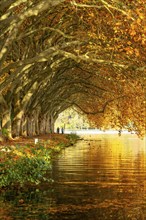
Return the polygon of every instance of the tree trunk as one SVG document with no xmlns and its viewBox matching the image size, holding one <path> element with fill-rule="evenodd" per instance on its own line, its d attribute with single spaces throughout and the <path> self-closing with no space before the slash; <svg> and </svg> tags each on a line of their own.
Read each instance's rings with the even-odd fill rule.
<svg viewBox="0 0 146 220">
<path fill-rule="evenodd" d="M 54 133 L 54 119 L 52 115 L 50 117 L 50 133 Z"/>
<path fill-rule="evenodd" d="M 32 135 L 35 136 L 36 135 L 35 124 L 35 119 L 36 118 L 32 117 Z"/>
<path fill-rule="evenodd" d="M 28 136 L 31 136 L 29 137 L 33 136 L 32 129 L 32 119 L 29 115 L 29 117 L 27 117 L 27 132 Z"/>
<path fill-rule="evenodd" d="M 23 136 L 27 137 L 28 136 L 27 129 L 27 117 L 25 116 L 23 116 L 21 123 L 21 133 L 19 133 Z"/>
<path fill-rule="evenodd" d="M 28 125 L 29 135 L 30 136 L 35 136 L 36 135 L 35 126 L 35 119 L 33 115 L 33 113 L 29 118 L 28 123 L 29 127 Z"/>
<path fill-rule="evenodd" d="M 44 116 L 40 115 L 42 116 L 39 115 L 38 123 L 39 125 L 39 134 L 44 134 L 45 133 L 44 130 Z"/>
<path fill-rule="evenodd" d="M 39 135 L 39 121 L 37 113 L 34 117 L 35 129 L 35 134 L 38 135 Z"/>
<path fill-rule="evenodd" d="M 10 100 L 8 104 L 7 102 L 1 93 L 0 94 L 0 133 L 1 139 L 2 141 L 3 137 L 6 139 L 12 138 L 12 134 L 11 119 L 11 104 Z"/>
<path fill-rule="evenodd" d="M 3 114 L 2 121 L 2 135 L 5 139 L 9 139 L 10 138 L 11 140 L 12 136 L 12 132 L 11 121 L 11 109 L 9 108 L 8 110 L 7 108 Z"/>
<path fill-rule="evenodd" d="M 13 132 L 13 136 L 15 137 L 19 137 L 21 133 L 21 127 L 22 119 L 24 112 L 22 109 L 18 114 L 17 112 L 17 116 L 16 114 L 13 120 L 13 125 L 12 123 L 13 127 L 12 125 Z"/>
<path fill-rule="evenodd" d="M 45 134 L 45 116 L 43 116 L 41 122 L 41 132 L 40 130 L 41 134 Z"/>
<path fill-rule="evenodd" d="M 46 126 L 45 131 L 47 134 L 50 133 L 51 129 L 50 116 L 50 114 L 47 114 L 46 119 Z"/>
<path fill-rule="evenodd" d="M 18 87 L 15 92 L 14 98 L 13 101 L 13 107 L 14 105 L 13 112 L 14 116 L 12 124 L 13 137 L 18 137 L 20 136 L 21 126 L 21 120 L 24 113 L 24 112 L 21 108 L 20 97 L 20 93 L 21 87 Z"/>
</svg>

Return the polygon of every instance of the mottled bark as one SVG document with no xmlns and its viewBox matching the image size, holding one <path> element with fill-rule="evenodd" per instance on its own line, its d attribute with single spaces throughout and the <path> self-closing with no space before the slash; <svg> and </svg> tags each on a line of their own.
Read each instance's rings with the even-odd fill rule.
<svg viewBox="0 0 146 220">
<path fill-rule="evenodd" d="M 3 114 L 2 121 L 2 136 L 7 139 L 12 138 L 12 134 L 11 119 L 11 110 L 9 107 L 8 110 L 7 108 Z"/>
<path fill-rule="evenodd" d="M 26 137 L 27 135 L 28 137 L 27 128 L 27 116 L 23 116 L 21 124 L 21 135 Z"/>
</svg>

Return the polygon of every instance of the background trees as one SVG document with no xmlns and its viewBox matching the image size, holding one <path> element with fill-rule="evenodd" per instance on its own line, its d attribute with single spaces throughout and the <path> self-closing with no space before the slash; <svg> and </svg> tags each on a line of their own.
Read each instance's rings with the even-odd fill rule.
<svg viewBox="0 0 146 220">
<path fill-rule="evenodd" d="M 143 135 L 145 130 L 145 94 L 146 60 L 145 61 L 146 47 L 146 24 L 145 5 L 144 0 L 134 1 L 126 0 L 114 1 L 78 0 L 74 1 L 68 0 L 57 0 L 51 1 L 37 0 L 23 1 L 18 0 L 14 1 L 0 1 L 0 28 L 1 32 L 0 37 L 0 91 L 1 125 L 7 132 L 9 137 L 14 136 L 38 134 L 48 132 L 52 132 L 54 128 L 54 122 L 60 113 L 70 106 L 75 106 L 82 111 L 88 116 L 89 120 L 94 122 L 96 126 L 103 127 L 111 126 L 119 129 L 130 125 L 130 129 L 136 130 L 138 134 Z"/>
</svg>

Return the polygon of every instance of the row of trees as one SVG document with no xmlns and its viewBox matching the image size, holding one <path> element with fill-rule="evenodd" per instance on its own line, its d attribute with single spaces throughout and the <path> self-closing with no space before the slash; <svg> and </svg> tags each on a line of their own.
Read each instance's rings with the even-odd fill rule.
<svg viewBox="0 0 146 220">
<path fill-rule="evenodd" d="M 121 129 L 126 126 L 133 131 L 133 129 L 140 135 L 144 135 L 145 129 L 145 104 L 146 54 L 146 27 L 145 0 L 132 1 L 128 0 L 113 1 L 111 0 L 52 0 L 17 0 L 13 1 L 9 0 L 0 0 L 0 7 L 0 109 L 1 129 L 8 137 L 24 135 L 32 135 L 54 131 L 54 123 L 60 113 L 69 107 L 73 106 L 87 115 L 89 119 L 96 126 L 105 128 L 109 126 Z"/>
</svg>

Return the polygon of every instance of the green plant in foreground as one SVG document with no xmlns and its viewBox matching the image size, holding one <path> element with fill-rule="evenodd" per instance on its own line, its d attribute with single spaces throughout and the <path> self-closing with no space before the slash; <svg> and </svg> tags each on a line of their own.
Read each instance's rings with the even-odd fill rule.
<svg viewBox="0 0 146 220">
<path fill-rule="evenodd" d="M 12 161 L 6 161 L 1 168 L 0 183 L 0 187 L 15 186 L 22 186 L 27 183 L 35 184 L 39 184 L 42 180 L 46 181 L 45 175 L 47 171 L 47 170 L 51 169 L 51 162 L 42 158 L 31 158 L 23 157 L 12 163 Z"/>
<path fill-rule="evenodd" d="M 65 147 L 69 146 L 69 144 L 74 144 L 79 138 L 80 137 L 75 134 L 68 134 L 70 135 L 66 135 L 67 142 L 62 142 L 58 143 L 55 147 L 51 148 L 48 147 L 50 146 L 45 145 L 45 147 L 41 145 L 33 146 L 17 146 L 5 147 L 5 151 L 0 153 L 0 188 L 4 187 L 6 188 L 13 187 L 25 186 L 26 184 L 30 184 L 37 185 L 43 181 L 50 181 L 50 179 L 46 177 L 47 172 L 51 169 L 52 159 L 52 155 L 53 157 L 54 153 L 58 153 Z"/>
<path fill-rule="evenodd" d="M 38 146 L 35 148 L 33 148 L 29 146 L 19 147 L 21 146 L 16 146 L 13 148 L 8 148 L 12 150 L 10 150 L 5 154 L 5 158 L 1 157 L 0 162 L 0 187 L 22 186 L 26 184 L 38 184 L 42 181 L 47 181 L 46 177 L 45 176 L 47 171 L 51 169 L 51 153 L 50 149 L 45 148 L 42 146 Z"/>
</svg>

